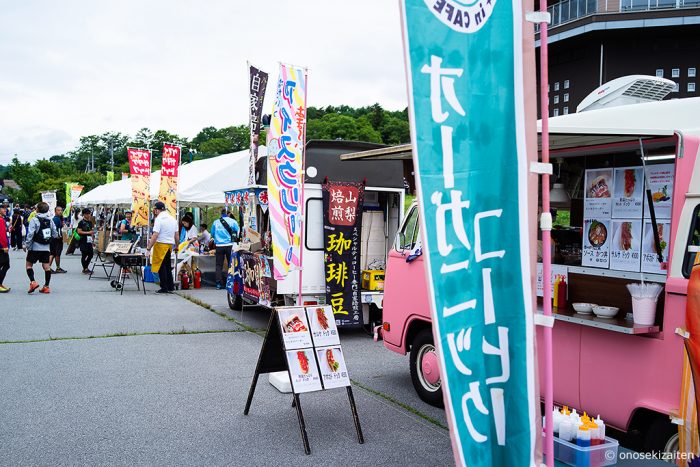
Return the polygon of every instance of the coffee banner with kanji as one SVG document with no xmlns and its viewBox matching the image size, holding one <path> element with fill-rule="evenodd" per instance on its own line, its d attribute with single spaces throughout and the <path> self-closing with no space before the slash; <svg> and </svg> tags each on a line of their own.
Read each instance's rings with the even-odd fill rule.
<svg viewBox="0 0 700 467">
<path fill-rule="evenodd" d="M 364 184 L 358 183 L 329 181 L 323 185 L 324 248 L 326 293 L 326 303 L 331 305 L 337 326 L 361 326 L 363 322 L 361 296 L 360 256 Z"/>
<path fill-rule="evenodd" d="M 433 331 L 439 358 L 441 380 L 457 465 L 477 466 L 534 466 L 537 434 L 532 302 L 527 195 L 527 162 L 523 82 L 523 10 L 521 0 L 470 2 L 454 0 L 403 0 L 402 5 L 404 44 L 410 102 L 409 106 L 424 255 L 432 310 Z"/>
<path fill-rule="evenodd" d="M 306 120 L 306 69 L 280 64 L 280 75 L 277 85 L 277 92 L 270 123 L 268 143 L 268 175 L 267 179 L 274 264 L 274 277 L 279 280 L 285 278 L 291 269 L 300 269 L 300 257 L 302 210 L 301 200 L 303 179 L 302 175 Z"/>
<path fill-rule="evenodd" d="M 261 120 L 264 100 L 269 74 L 249 64 L 249 117 L 250 139 L 249 173 L 248 184 L 253 186 L 256 182 L 256 165 L 258 153 L 259 140 L 261 125 Z"/>
<path fill-rule="evenodd" d="M 134 227 L 143 227 L 148 226 L 149 220 L 150 187 L 151 165 L 151 151 L 146 149 L 128 148 L 128 156 L 130 169 L 132 192 L 132 218 L 131 225 Z"/>
<path fill-rule="evenodd" d="M 164 203 L 169 212 L 173 217 L 177 218 L 177 201 L 178 179 L 178 173 L 181 155 L 181 147 L 166 143 L 163 148 L 159 196 L 158 200 Z"/>
</svg>

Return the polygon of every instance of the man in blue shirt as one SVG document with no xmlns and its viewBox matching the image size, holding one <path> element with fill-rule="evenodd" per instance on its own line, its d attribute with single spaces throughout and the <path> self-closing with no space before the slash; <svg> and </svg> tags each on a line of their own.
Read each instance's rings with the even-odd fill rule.
<svg viewBox="0 0 700 467">
<path fill-rule="evenodd" d="M 228 270 L 230 262 L 232 247 L 238 240 L 240 228 L 236 220 L 229 217 L 226 209 L 221 210 L 221 217 L 212 223 L 211 232 L 211 236 L 214 240 L 216 251 L 216 267 L 215 271 L 216 277 L 216 289 L 223 289 L 222 278 L 222 271 L 225 259 L 225 270 Z"/>
<path fill-rule="evenodd" d="M 50 268 L 55 259 L 56 264 L 56 268 L 52 273 L 66 273 L 67 271 L 61 268 L 61 257 L 63 246 L 62 229 L 64 225 L 63 209 L 60 205 L 55 208 L 55 214 L 52 220 L 58 232 L 58 238 L 51 238 L 50 249 L 51 254 L 50 258 L 49 266 Z"/>
</svg>

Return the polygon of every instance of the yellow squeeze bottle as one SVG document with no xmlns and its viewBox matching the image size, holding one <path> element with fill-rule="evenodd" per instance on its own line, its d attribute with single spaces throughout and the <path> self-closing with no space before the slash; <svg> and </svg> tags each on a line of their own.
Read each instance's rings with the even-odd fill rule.
<svg viewBox="0 0 700 467">
<path fill-rule="evenodd" d="M 553 307 L 556 308 L 558 303 L 558 285 L 560 281 L 561 276 L 557 275 L 555 279 L 553 289 L 554 287 L 553 296 Z"/>
</svg>

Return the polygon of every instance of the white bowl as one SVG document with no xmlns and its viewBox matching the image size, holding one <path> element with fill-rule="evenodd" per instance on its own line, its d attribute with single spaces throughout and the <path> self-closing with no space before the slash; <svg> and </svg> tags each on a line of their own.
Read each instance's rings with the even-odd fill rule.
<svg viewBox="0 0 700 467">
<path fill-rule="evenodd" d="M 586 303 L 573 303 L 572 305 L 574 309 L 577 313 L 585 314 L 589 314 L 593 312 L 593 308 L 597 306 L 596 304 Z"/>
<path fill-rule="evenodd" d="M 593 311 L 598 317 L 605 318 L 611 318 L 616 316 L 619 312 L 619 308 L 615 307 L 605 306 L 594 306 Z"/>
</svg>

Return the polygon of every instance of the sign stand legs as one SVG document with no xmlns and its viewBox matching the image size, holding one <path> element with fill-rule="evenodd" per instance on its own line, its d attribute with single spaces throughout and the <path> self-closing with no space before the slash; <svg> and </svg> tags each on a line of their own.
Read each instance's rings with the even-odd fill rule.
<svg viewBox="0 0 700 467">
<path fill-rule="evenodd" d="M 299 395 L 293 392 L 293 405 L 296 410 L 299 422 L 299 425 L 305 452 L 306 455 L 310 455 L 311 452 L 303 414 L 300 403 Z"/>
<path fill-rule="evenodd" d="M 352 415 L 356 430 L 357 434 L 358 442 L 360 444 L 364 444 L 364 439 L 360 423 L 351 386 L 347 386 L 347 391 L 349 402 L 351 407 Z"/>
</svg>

